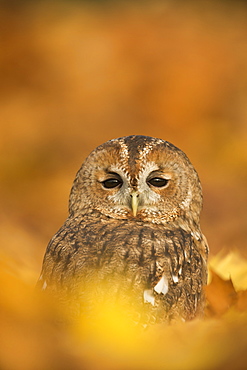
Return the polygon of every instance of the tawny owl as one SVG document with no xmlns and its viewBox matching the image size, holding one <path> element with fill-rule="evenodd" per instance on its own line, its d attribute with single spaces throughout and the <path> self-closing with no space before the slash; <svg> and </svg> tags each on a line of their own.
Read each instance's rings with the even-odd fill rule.
<svg viewBox="0 0 247 370">
<path fill-rule="evenodd" d="M 179 149 L 167 141 L 145 136 L 129 136 L 108 141 L 95 149 L 87 158 L 78 172 L 71 191 L 69 205 L 69 217 L 61 228 L 50 241 L 44 258 L 42 271 L 38 284 L 39 288 L 50 292 L 62 302 L 70 301 L 71 311 L 87 314 L 95 302 L 102 302 L 106 299 L 121 300 L 128 306 L 144 307 L 145 317 L 144 321 L 159 322 L 171 319 L 178 316 L 185 320 L 191 319 L 203 313 L 204 301 L 203 288 L 207 280 L 207 266 L 208 246 L 199 226 L 199 219 L 202 206 L 202 194 L 200 182 L 197 173 L 186 155 Z"/>
</svg>

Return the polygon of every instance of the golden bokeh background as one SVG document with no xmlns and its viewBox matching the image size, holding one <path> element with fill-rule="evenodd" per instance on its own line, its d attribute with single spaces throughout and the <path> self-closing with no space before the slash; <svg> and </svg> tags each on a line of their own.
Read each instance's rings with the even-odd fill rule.
<svg viewBox="0 0 247 370">
<path fill-rule="evenodd" d="M 1 126 L 0 145 L 1 163 L 0 184 L 0 252 L 4 273 L 3 284 L 7 287 L 4 298 L 8 303 L 10 289 L 22 283 L 32 287 L 38 278 L 45 249 L 49 240 L 66 219 L 69 192 L 75 175 L 86 155 L 98 145 L 112 138 L 135 134 L 154 136 L 167 140 L 184 150 L 198 171 L 204 189 L 204 205 L 201 226 L 208 239 L 212 256 L 223 250 L 237 250 L 246 258 L 247 222 L 247 38 L 247 5 L 240 1 L 47 1 L 11 1 L 0 1 L 0 118 Z M 10 276 L 15 281 L 6 283 Z"/>
</svg>

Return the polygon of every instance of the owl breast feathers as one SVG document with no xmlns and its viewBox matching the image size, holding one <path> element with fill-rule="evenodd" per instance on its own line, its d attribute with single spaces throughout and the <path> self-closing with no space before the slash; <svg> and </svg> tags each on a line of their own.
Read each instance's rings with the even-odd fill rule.
<svg viewBox="0 0 247 370">
<path fill-rule="evenodd" d="M 87 158 L 78 172 L 72 187 L 69 204 L 69 217 L 51 240 L 47 248 L 38 285 L 40 289 L 49 292 L 64 304 L 69 303 L 72 316 L 91 314 L 95 304 L 102 304 L 109 300 L 113 302 L 120 301 L 127 308 L 137 312 L 139 319 L 146 323 L 166 321 L 177 317 L 188 320 L 203 314 L 204 304 L 203 288 L 207 281 L 207 264 L 208 248 L 206 240 L 200 230 L 199 219 L 202 206 L 202 191 L 197 173 L 187 157 L 182 151 L 167 141 L 145 136 L 130 136 L 108 141 L 95 149 Z"/>
</svg>

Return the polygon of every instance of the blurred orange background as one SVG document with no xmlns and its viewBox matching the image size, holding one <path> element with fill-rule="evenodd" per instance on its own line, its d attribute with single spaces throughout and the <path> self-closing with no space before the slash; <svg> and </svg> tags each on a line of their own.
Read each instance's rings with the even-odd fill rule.
<svg viewBox="0 0 247 370">
<path fill-rule="evenodd" d="M 1 178 L 1 232 L 0 237 L 1 249 L 15 260 L 18 265 L 29 264 L 37 278 L 47 243 L 66 218 L 69 192 L 75 175 L 86 155 L 98 145 L 112 138 L 133 134 L 140 134 L 158 137 L 170 141 L 186 152 L 199 173 L 204 191 L 204 207 L 202 215 L 202 229 L 208 239 L 212 255 L 222 249 L 237 249 L 246 255 L 247 225 L 246 207 L 247 203 L 247 9 L 242 2 L 191 2 L 187 1 L 99 2 L 10 2 L 2 3 L 0 10 L 1 38 L 0 66 Z"/>
<path fill-rule="evenodd" d="M 208 240 L 212 256 L 222 250 L 237 250 L 247 258 L 247 191 L 247 5 L 240 1 L 47 1 L 10 1 L 0 1 L 0 118 L 1 126 L 0 145 L 1 163 L 0 182 L 0 256 L 7 275 L 2 278 L 4 287 L 0 309 L 9 314 L 22 295 L 26 300 L 29 294 L 26 289 L 18 291 L 20 282 L 27 282 L 32 288 L 38 278 L 47 243 L 67 217 L 68 198 L 74 176 L 86 156 L 98 145 L 112 138 L 135 134 L 154 136 L 170 141 L 186 153 L 199 173 L 204 191 L 204 207 L 201 220 L 202 229 Z M 12 365 L 14 369 L 34 369 L 35 359 L 22 349 L 21 356 L 26 356 L 27 365 L 23 367 L 18 360 Z M 35 332 L 37 321 L 34 325 L 21 320 L 20 333 L 31 326 Z M 12 359 L 12 349 L 3 349 L 7 365 Z M 7 334 L 19 344 L 18 334 L 15 330 L 12 337 L 7 329 Z M 15 289 L 15 299 L 9 294 Z M 10 275 L 21 279 L 12 281 Z"/>
</svg>

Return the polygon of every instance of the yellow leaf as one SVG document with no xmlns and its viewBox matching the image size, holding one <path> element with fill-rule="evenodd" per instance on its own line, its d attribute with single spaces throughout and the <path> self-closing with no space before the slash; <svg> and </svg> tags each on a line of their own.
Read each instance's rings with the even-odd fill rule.
<svg viewBox="0 0 247 370">
<path fill-rule="evenodd" d="M 211 258 L 209 264 L 212 269 L 223 279 L 227 279 L 231 278 L 232 281 L 236 290 L 243 290 L 247 289 L 247 260 L 241 256 L 240 251 L 232 251 L 227 254 L 223 250 L 221 252 Z M 210 274 L 209 277 L 210 279 Z"/>
</svg>

